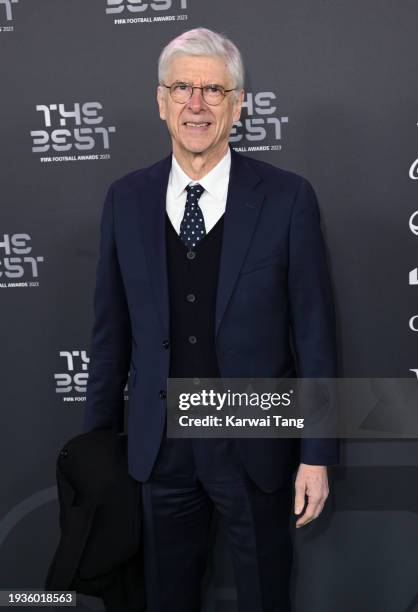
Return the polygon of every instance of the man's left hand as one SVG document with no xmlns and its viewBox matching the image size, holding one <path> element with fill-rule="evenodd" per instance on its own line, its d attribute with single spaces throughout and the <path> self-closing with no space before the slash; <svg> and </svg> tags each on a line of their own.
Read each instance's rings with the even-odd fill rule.
<svg viewBox="0 0 418 612">
<path fill-rule="evenodd" d="M 300 514 L 305 504 L 305 494 L 308 498 L 308 503 L 304 514 L 297 520 L 296 525 L 297 528 L 307 524 L 319 516 L 323 508 L 329 493 L 327 470 L 326 466 L 311 465 L 300 463 L 295 481 L 295 499 L 294 510 L 295 514 Z"/>
</svg>

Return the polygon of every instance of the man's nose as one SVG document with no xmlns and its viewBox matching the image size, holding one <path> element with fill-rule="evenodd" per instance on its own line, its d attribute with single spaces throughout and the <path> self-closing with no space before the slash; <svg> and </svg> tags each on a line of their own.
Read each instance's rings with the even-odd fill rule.
<svg viewBox="0 0 418 612">
<path fill-rule="evenodd" d="M 201 89 L 197 88 L 193 88 L 192 95 L 188 102 L 189 108 L 193 110 L 195 112 L 201 109 L 205 104 L 202 93 L 203 93 Z"/>
</svg>

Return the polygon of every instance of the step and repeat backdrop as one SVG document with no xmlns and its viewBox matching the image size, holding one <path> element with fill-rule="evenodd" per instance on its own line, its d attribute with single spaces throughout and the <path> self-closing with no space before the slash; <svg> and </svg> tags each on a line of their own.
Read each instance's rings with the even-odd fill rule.
<svg viewBox="0 0 418 612">
<path fill-rule="evenodd" d="M 234 125 L 229 141 L 235 150 L 301 174 L 312 182 L 319 199 L 337 306 L 340 377 L 418 377 L 418 47 L 417 38 L 418 4 L 410 0 L 366 0 L 359 4 L 344 0 L 261 0 L 257 3 L 234 0 L 0 0 L 0 188 L 1 404 L 0 588 L 41 588 L 59 536 L 55 464 L 58 451 L 69 438 L 81 432 L 88 370 L 93 296 L 101 211 L 108 184 L 122 175 L 155 162 L 170 153 L 170 141 L 156 106 L 157 60 L 162 46 L 186 29 L 202 26 L 227 34 L 241 49 L 246 67 L 245 101 L 240 122 Z M 330 470 L 331 494 L 321 518 L 295 534 L 295 561 L 292 588 L 296 612 L 412 612 L 418 609 L 418 441 L 413 439 L 388 439 L 344 440 L 341 465 Z M 231 561 L 220 522 L 205 599 L 205 612 L 235 612 L 236 606 Z M 78 610 L 102 610 L 101 600 L 79 596 Z"/>
</svg>

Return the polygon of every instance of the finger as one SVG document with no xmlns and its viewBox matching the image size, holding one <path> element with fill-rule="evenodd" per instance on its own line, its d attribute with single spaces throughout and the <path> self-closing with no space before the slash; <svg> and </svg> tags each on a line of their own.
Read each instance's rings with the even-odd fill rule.
<svg viewBox="0 0 418 612">
<path fill-rule="evenodd" d="M 305 525 L 318 517 L 321 513 L 323 509 L 325 504 L 325 500 L 321 500 L 317 503 L 310 509 L 308 504 L 306 511 L 300 519 L 296 522 L 296 527 L 301 527 L 299 526 Z"/>
<path fill-rule="evenodd" d="M 299 515 L 302 511 L 305 504 L 305 485 L 301 484 L 295 484 L 295 492 L 294 513 Z"/>
<path fill-rule="evenodd" d="M 322 507 L 322 498 L 316 499 L 311 498 L 305 511 L 302 517 L 299 518 L 296 523 L 296 528 L 306 524 L 315 518 L 320 514 Z"/>
<path fill-rule="evenodd" d="M 296 527 L 298 527 L 305 524 L 314 518 L 314 507 L 310 504 L 309 503 L 303 514 L 297 521 L 296 523 Z"/>
</svg>

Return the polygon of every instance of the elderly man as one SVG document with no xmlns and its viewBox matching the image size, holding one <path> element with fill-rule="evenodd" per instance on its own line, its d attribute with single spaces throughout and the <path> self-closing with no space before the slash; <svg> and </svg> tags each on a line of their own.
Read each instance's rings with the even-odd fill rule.
<svg viewBox="0 0 418 612">
<path fill-rule="evenodd" d="M 171 137 L 172 153 L 161 161 L 119 179 L 110 186 L 103 209 L 85 423 L 85 430 L 108 427 L 123 430 L 123 390 L 129 375 L 128 454 L 130 475 L 142 483 L 149 612 L 197 612 L 200 608 L 201 579 L 205 569 L 211 513 L 215 507 L 224 518 L 231 547 L 239 612 L 286 612 L 290 610 L 289 581 L 292 557 L 289 518 L 292 508 L 293 476 L 296 469 L 294 511 L 298 528 L 319 516 L 328 494 L 327 465 L 338 462 L 337 441 L 328 439 L 197 439 L 175 439 L 166 437 L 166 386 L 168 377 L 335 377 L 334 314 L 316 197 L 310 182 L 296 174 L 239 154 L 230 148 L 228 140 L 233 123 L 239 119 L 244 96 L 242 59 L 236 46 L 224 36 L 199 27 L 179 35 L 164 48 L 159 59 L 158 107 Z"/>
</svg>

